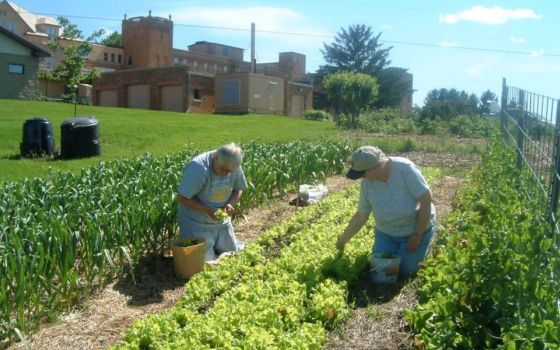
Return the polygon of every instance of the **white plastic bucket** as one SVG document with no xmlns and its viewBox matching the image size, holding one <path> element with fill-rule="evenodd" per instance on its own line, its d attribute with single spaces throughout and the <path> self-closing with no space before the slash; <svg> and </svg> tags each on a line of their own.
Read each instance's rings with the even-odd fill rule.
<svg viewBox="0 0 560 350">
<path fill-rule="evenodd" d="M 379 253 L 370 255 L 370 259 L 369 276 L 371 281 L 375 283 L 393 283 L 397 281 L 399 272 L 399 268 L 401 257 L 397 255 L 389 253 Z"/>
</svg>

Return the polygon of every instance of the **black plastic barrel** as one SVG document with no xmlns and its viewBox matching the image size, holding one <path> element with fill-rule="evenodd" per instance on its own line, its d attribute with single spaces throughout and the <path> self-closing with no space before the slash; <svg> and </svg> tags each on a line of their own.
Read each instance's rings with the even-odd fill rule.
<svg viewBox="0 0 560 350">
<path fill-rule="evenodd" d="M 52 124 L 48 119 L 40 117 L 26 120 L 23 125 L 23 134 L 22 141 L 20 145 L 20 149 L 21 155 L 26 157 L 44 155 L 52 155 L 55 153 L 53 129 Z"/>
<path fill-rule="evenodd" d="M 66 159 L 73 158 L 78 158 L 96 156 L 100 155 L 101 151 L 99 135 L 99 122 L 94 116 L 77 116 L 75 117 L 64 120 L 61 125 L 61 157 Z"/>
</svg>

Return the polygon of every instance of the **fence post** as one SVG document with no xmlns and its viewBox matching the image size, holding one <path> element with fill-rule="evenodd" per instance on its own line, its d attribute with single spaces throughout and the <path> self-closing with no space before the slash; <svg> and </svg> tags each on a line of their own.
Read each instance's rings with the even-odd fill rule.
<svg viewBox="0 0 560 350">
<path fill-rule="evenodd" d="M 551 216 L 552 224 L 555 225 L 557 211 L 558 207 L 558 203 L 560 191 L 560 181 L 558 177 L 560 173 L 560 99 L 557 103 L 556 116 L 556 122 L 554 142 L 554 149 L 552 157 L 554 161 L 551 177 L 550 200 L 549 205 L 551 212 Z"/>
<path fill-rule="evenodd" d="M 508 94 L 506 82 L 506 78 L 503 78 L 502 83 L 501 107 L 500 116 L 500 121 L 502 136 L 502 138 L 505 142 L 506 138 L 506 122 L 507 104 Z"/>
<path fill-rule="evenodd" d="M 518 170 L 521 170 L 523 166 L 524 146 L 524 137 L 523 132 L 525 125 L 525 90 L 519 90 L 519 98 L 517 114 L 517 121 L 518 125 L 517 136 L 517 157 L 516 166 Z"/>
</svg>

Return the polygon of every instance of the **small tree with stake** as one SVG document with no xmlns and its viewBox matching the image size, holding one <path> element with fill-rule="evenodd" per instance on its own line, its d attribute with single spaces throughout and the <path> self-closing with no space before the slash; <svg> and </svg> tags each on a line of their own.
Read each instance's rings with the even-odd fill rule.
<svg viewBox="0 0 560 350">
<path fill-rule="evenodd" d="M 96 31 L 85 40 L 82 40 L 82 32 L 65 17 L 58 17 L 58 20 L 63 29 L 62 35 L 51 40 L 47 44 L 50 49 L 55 53 L 61 54 L 62 58 L 61 63 L 56 66 L 51 72 L 43 72 L 40 77 L 46 79 L 62 82 L 70 93 L 63 95 L 63 101 L 77 103 L 77 89 L 80 83 L 91 82 L 92 79 L 99 76 L 99 71 L 95 69 L 85 72 L 84 69 L 85 63 L 92 50 L 90 42 L 95 40 L 105 33 L 103 29 Z"/>
</svg>

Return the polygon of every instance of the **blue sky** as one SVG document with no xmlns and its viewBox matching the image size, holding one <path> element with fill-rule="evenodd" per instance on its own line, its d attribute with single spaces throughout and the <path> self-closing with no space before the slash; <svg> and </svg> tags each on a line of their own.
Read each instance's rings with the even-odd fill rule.
<svg viewBox="0 0 560 350">
<path fill-rule="evenodd" d="M 380 38 L 384 46 L 394 46 L 390 53 L 391 65 L 406 68 L 414 75 L 414 104 L 421 106 L 427 93 L 435 88 L 455 88 L 479 95 L 488 88 L 499 96 L 503 77 L 507 79 L 508 84 L 551 97 L 560 98 L 560 0 L 520 1 L 472 1 L 438 0 L 409 1 L 395 0 L 350 0 L 346 1 L 314 0 L 229 1 L 217 0 L 194 1 L 98 0 L 89 2 L 60 0 L 56 1 L 16 0 L 14 2 L 32 12 L 56 16 L 65 15 L 83 31 L 86 36 L 96 29 L 103 28 L 110 31 L 119 31 L 124 14 L 130 17 L 147 15 L 150 9 L 153 15 L 167 18 L 170 13 L 174 22 L 174 48 L 184 49 L 194 42 L 204 40 L 245 48 L 245 61 L 250 59 L 250 22 L 256 23 L 256 57 L 258 62 L 277 62 L 279 52 L 294 51 L 307 55 L 307 72 L 313 72 L 324 63 L 321 51 L 324 43 L 330 43 L 342 27 L 346 28 L 352 24 L 366 24 L 376 32 L 383 32 Z M 238 28 L 243 30 L 211 28 L 206 27 Z"/>
</svg>

